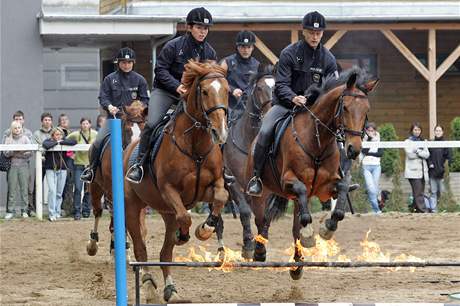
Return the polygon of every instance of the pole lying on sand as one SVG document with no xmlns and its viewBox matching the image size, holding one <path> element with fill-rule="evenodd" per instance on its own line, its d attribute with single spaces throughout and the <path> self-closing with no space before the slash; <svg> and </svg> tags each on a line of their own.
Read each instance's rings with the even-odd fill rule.
<svg viewBox="0 0 460 306">
<path fill-rule="evenodd" d="M 369 262 L 357 261 L 355 262 L 225 262 L 224 264 L 221 262 L 131 262 L 128 264 L 134 268 L 144 266 L 171 266 L 197 268 L 218 268 L 222 267 L 229 268 L 231 267 L 236 268 L 273 268 L 296 267 L 318 267 L 341 268 L 377 267 L 442 267 L 455 266 L 460 267 L 460 261 L 431 261 L 409 262 Z"/>
</svg>

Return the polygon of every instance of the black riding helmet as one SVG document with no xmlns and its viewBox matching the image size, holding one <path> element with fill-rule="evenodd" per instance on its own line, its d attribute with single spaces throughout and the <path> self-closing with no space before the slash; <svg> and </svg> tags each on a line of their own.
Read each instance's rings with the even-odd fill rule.
<svg viewBox="0 0 460 306">
<path fill-rule="evenodd" d="M 318 12 L 314 11 L 309 13 L 304 16 L 302 23 L 303 29 L 320 30 L 325 30 L 326 28 L 326 21 L 324 16 Z"/>
<path fill-rule="evenodd" d="M 136 56 L 134 50 L 128 47 L 123 47 L 125 48 L 121 48 L 118 52 L 115 61 L 115 63 L 118 63 L 120 61 L 130 61 L 135 62 L 136 60 Z"/>
<path fill-rule="evenodd" d="M 239 46 L 250 46 L 255 44 L 256 42 L 256 37 L 254 33 L 250 31 L 245 30 L 238 32 L 236 39 L 236 45 Z"/>
<path fill-rule="evenodd" d="M 213 25 L 213 22 L 211 13 L 203 7 L 198 7 L 200 8 L 195 8 L 190 11 L 187 15 L 186 20 L 187 25 L 192 25 L 196 24 L 200 25 L 209 26 Z"/>
</svg>

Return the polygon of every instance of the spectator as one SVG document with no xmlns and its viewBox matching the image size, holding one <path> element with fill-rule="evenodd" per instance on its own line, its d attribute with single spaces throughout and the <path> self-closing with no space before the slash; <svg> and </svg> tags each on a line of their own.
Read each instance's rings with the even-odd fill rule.
<svg viewBox="0 0 460 306">
<path fill-rule="evenodd" d="M 452 160 L 452 151 L 448 148 L 429 148 L 430 156 L 428 160 L 429 175 L 430 189 L 431 195 L 429 203 L 428 212 L 437 212 L 437 203 L 440 196 L 445 190 L 443 181 L 445 169 L 444 168 L 445 163 L 447 160 L 450 164 Z M 434 129 L 435 136 L 434 141 L 444 141 L 443 133 L 444 133 L 443 126 L 437 125 Z"/>
<path fill-rule="evenodd" d="M 383 154 L 383 148 L 371 147 L 373 148 L 366 148 L 362 149 L 362 169 L 366 187 L 368 198 L 372 209 L 375 214 L 380 214 L 381 212 L 378 201 L 379 187 L 379 181 L 381 173 L 380 159 Z M 380 142 L 380 135 L 376 129 L 375 123 L 369 122 L 366 127 L 365 131 L 365 135 L 363 140 L 366 142 Z"/>
<path fill-rule="evenodd" d="M 28 170 L 29 174 L 28 183 L 28 209 L 27 209 L 29 216 L 34 216 L 35 204 L 33 200 L 34 180 L 34 174 L 33 161 L 32 157 L 27 160 L 28 164 Z M 29 138 L 32 142 L 32 132 L 25 127 L 25 118 L 24 114 L 20 109 L 13 114 L 13 121 L 17 121 L 17 122 L 21 123 L 23 134 Z M 2 143 L 4 143 L 6 138 L 11 135 L 11 129 L 9 128 L 4 131 L 3 136 Z M 7 200 L 6 207 L 6 212 L 9 212 L 9 205 Z M 7 194 L 7 198 L 9 198 Z"/>
<path fill-rule="evenodd" d="M 81 198 L 83 183 L 80 179 L 80 174 L 89 164 L 89 160 L 88 151 L 79 151 L 75 153 L 73 174 L 75 187 L 73 200 L 74 208 L 74 219 L 79 220 L 82 215 L 84 219 L 90 217 L 91 204 L 91 200 L 87 191 L 84 192 L 83 201 Z M 74 140 L 79 144 L 89 144 L 93 143 L 97 136 L 97 132 L 91 128 L 91 120 L 87 118 L 81 118 L 80 123 L 80 130 L 72 133 L 68 136 L 68 139 Z"/>
<path fill-rule="evenodd" d="M 424 194 L 425 182 L 428 181 L 428 169 L 426 160 L 429 158 L 430 154 L 428 148 L 423 143 L 410 145 L 413 142 L 423 142 L 421 125 L 418 123 L 413 123 L 410 130 L 410 137 L 405 141 L 408 146 L 405 147 L 406 158 L 405 161 L 405 178 L 408 179 L 412 189 L 413 202 L 412 203 L 415 212 L 426 212 L 426 208 Z"/>
<path fill-rule="evenodd" d="M 47 151 L 45 155 L 45 162 L 46 178 L 48 185 L 48 199 L 49 221 L 55 221 L 61 217 L 62 193 L 64 188 L 66 177 L 66 164 L 64 159 L 65 155 L 65 152 L 59 151 Z M 50 138 L 45 139 L 43 142 L 43 148 L 47 150 L 54 147 L 59 144 L 62 145 L 73 145 L 77 142 L 73 140 L 63 139 L 64 132 L 58 126 L 50 131 Z"/>
<path fill-rule="evenodd" d="M 73 166 L 74 151 L 67 151 L 65 155 L 65 160 L 67 168 L 66 181 L 63 193 L 62 210 L 64 210 L 67 217 L 73 215 L 73 191 L 74 187 L 73 180 L 73 172 L 74 164 Z M 64 134 L 64 139 L 71 133 L 70 126 L 70 122 L 69 118 L 66 114 L 62 113 L 59 117 L 58 122 L 58 126 L 63 130 Z"/>
<path fill-rule="evenodd" d="M 5 215 L 5 219 L 11 219 L 16 212 L 16 208 L 20 209 L 21 216 L 25 218 L 29 217 L 26 211 L 28 206 L 28 180 L 29 176 L 28 161 L 31 155 L 31 151 L 4 151 L 4 156 L 11 158 L 11 167 L 8 172 L 7 176 L 8 182 L 8 200 L 10 211 Z M 10 135 L 6 137 L 4 144 L 30 144 L 31 142 L 27 136 L 23 134 L 23 128 L 21 123 L 17 121 L 13 121 L 10 128 Z"/>
<path fill-rule="evenodd" d="M 100 132 L 98 131 L 102 128 L 106 121 L 106 116 L 105 116 L 101 114 L 100 114 L 97 116 L 96 131 Z"/>
<path fill-rule="evenodd" d="M 50 137 L 50 133 L 52 129 L 52 116 L 49 112 L 45 112 L 41 114 L 41 128 L 35 131 L 34 132 L 32 138 L 32 143 L 37 144 L 41 147 L 44 140 Z M 45 174 L 44 162 L 44 158 L 42 155 L 42 181 L 44 180 Z M 34 197 L 35 199 L 36 194 L 35 185 L 34 183 L 33 191 Z M 33 208 L 34 212 L 37 209 Z M 33 179 L 35 183 L 35 181 L 35 176 Z M 33 202 L 35 205 L 35 200 Z"/>
</svg>

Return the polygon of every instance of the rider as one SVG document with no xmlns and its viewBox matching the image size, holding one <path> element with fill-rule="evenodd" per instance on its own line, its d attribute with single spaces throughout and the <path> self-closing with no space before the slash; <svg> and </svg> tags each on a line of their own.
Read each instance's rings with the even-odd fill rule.
<svg viewBox="0 0 460 306">
<path fill-rule="evenodd" d="M 126 47 L 119 49 L 115 62 L 117 64 L 118 70 L 105 77 L 101 85 L 99 99 L 100 106 L 108 115 L 119 118 L 122 107 L 130 104 L 134 100 L 139 100 L 144 104 L 148 104 L 149 99 L 148 86 L 144 77 L 133 70 L 133 68 L 136 58 L 135 52 L 131 48 Z M 102 141 L 111 133 L 108 124 L 105 124 L 100 130 L 91 148 L 92 152 L 89 166 L 84 169 L 80 177 L 83 182 L 92 182 L 99 162 L 99 158 Z"/>
<path fill-rule="evenodd" d="M 261 196 L 263 188 L 261 177 L 266 159 L 268 146 L 272 143 L 274 135 L 275 124 L 278 118 L 282 117 L 289 112 L 295 106 L 301 106 L 308 102 L 304 94 L 305 90 L 312 84 L 321 85 L 322 81 L 329 76 L 333 76 L 338 77 L 337 65 L 336 60 L 330 51 L 323 46 L 320 42 L 326 27 L 326 21 L 323 15 L 316 11 L 305 14 L 302 22 L 304 39 L 290 45 L 285 48 L 281 53 L 276 74 L 276 83 L 275 83 L 273 107 L 268 111 L 263 120 L 261 128 L 259 132 L 253 154 L 254 164 L 254 175 L 248 183 L 247 189 L 247 193 L 252 196 Z"/>
<path fill-rule="evenodd" d="M 176 38 L 165 44 L 160 53 L 155 66 L 155 76 L 154 80 L 151 100 L 148 113 L 148 120 L 142 133 L 139 148 L 139 152 L 136 163 L 127 170 L 126 179 L 134 183 L 140 183 L 144 175 L 143 164 L 150 145 L 150 137 L 156 126 L 164 117 L 171 105 L 177 104 L 182 95 L 186 93 L 186 88 L 180 83 L 184 69 L 184 66 L 191 58 L 199 61 L 212 60 L 216 60 L 216 52 L 206 40 L 209 31 L 209 27 L 213 24 L 212 17 L 209 11 L 202 7 L 191 9 L 186 18 L 187 31 L 184 35 Z"/>
<path fill-rule="evenodd" d="M 221 66 L 227 70 L 227 79 L 230 88 L 229 103 L 229 111 L 238 111 L 237 106 L 238 108 L 237 102 L 241 97 L 249 88 L 251 80 L 257 73 L 260 62 L 252 56 L 254 49 L 254 45 L 256 42 L 256 37 L 254 33 L 250 31 L 244 30 L 238 33 L 236 37 L 236 48 L 237 52 L 223 59 Z"/>
</svg>

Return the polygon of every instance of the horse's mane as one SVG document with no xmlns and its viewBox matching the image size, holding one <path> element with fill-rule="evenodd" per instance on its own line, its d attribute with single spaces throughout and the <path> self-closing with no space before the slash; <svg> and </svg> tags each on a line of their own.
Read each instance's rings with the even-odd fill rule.
<svg viewBox="0 0 460 306">
<path fill-rule="evenodd" d="M 181 82 L 187 89 L 190 89 L 194 82 L 196 78 L 201 77 L 213 72 L 222 74 L 222 75 L 226 76 L 226 70 L 219 65 L 214 61 L 198 62 L 193 60 L 189 60 L 187 64 L 184 65 L 184 71 Z"/>
<path fill-rule="evenodd" d="M 320 96 L 341 85 L 345 84 L 349 78 L 353 74 L 357 74 L 357 80 L 355 86 L 359 88 L 364 91 L 364 85 L 373 78 L 363 69 L 355 66 L 345 71 L 341 73 L 338 79 L 333 75 L 328 76 L 321 86 L 319 87 L 315 85 L 310 86 L 307 90 L 306 95 L 313 93 L 316 93 L 317 96 Z"/>
</svg>

